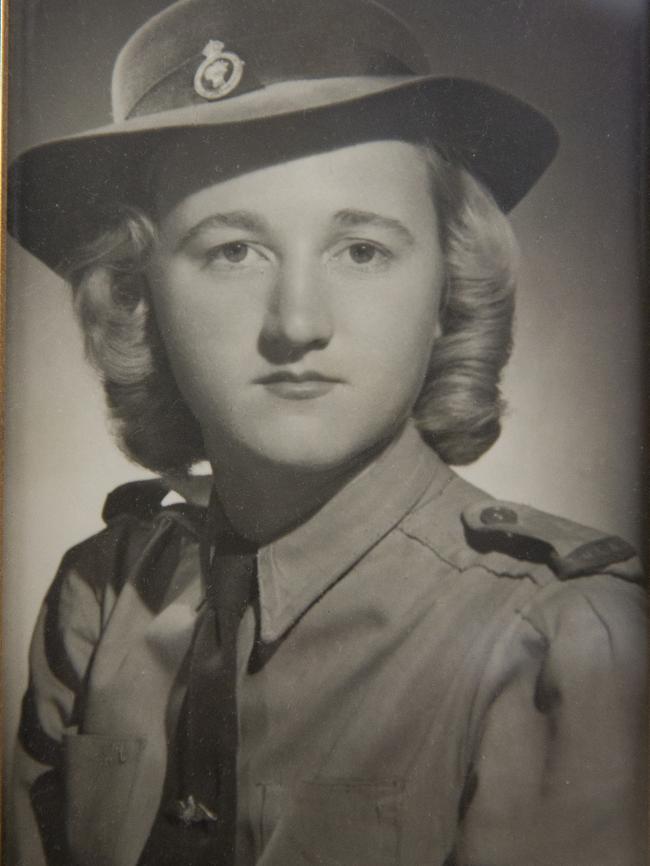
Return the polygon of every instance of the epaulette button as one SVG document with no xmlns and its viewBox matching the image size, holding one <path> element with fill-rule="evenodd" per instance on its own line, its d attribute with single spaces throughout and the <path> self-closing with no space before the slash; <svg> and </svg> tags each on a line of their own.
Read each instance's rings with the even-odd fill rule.
<svg viewBox="0 0 650 866">
<path fill-rule="evenodd" d="M 480 519 L 482 524 L 488 526 L 507 524 L 516 524 L 518 521 L 518 515 L 514 510 L 500 506 L 491 506 L 482 510 L 480 514 Z"/>
</svg>

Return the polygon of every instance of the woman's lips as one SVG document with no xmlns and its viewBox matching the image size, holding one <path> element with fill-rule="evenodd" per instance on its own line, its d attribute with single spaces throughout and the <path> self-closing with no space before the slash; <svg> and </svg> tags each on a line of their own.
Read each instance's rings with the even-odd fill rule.
<svg viewBox="0 0 650 866">
<path fill-rule="evenodd" d="M 308 400 L 323 396 L 330 392 L 341 380 L 310 371 L 298 374 L 287 371 L 279 371 L 259 378 L 256 382 L 264 386 L 267 391 L 275 396 L 289 400 Z"/>
</svg>

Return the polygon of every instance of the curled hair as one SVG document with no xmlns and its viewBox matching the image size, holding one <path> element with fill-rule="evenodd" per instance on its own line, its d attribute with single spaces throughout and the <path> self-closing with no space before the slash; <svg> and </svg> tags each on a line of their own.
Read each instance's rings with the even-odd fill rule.
<svg viewBox="0 0 650 866">
<path fill-rule="evenodd" d="M 432 182 L 440 229 L 440 241 L 446 268 L 446 281 L 439 314 L 440 335 L 434 344 L 424 385 L 414 408 L 414 416 L 423 437 L 446 462 L 457 465 L 467 464 L 477 459 L 495 442 L 501 431 L 500 419 L 506 406 L 500 392 L 501 373 L 511 354 L 518 251 L 510 223 L 497 206 L 491 194 L 469 173 L 453 163 L 446 162 L 432 149 L 424 148 Z"/>
<path fill-rule="evenodd" d="M 152 309 L 144 270 L 155 239 L 155 227 L 148 217 L 134 208 L 120 207 L 104 220 L 104 229 L 93 242 L 80 250 L 67 275 L 73 290 L 75 311 L 82 328 L 87 356 L 101 377 L 118 441 L 125 453 L 145 467 L 161 473 L 185 472 L 192 464 L 204 459 L 204 446 L 199 424 L 180 393 L 169 365 Z"/>
<path fill-rule="evenodd" d="M 435 341 L 426 378 L 412 414 L 424 439 L 448 463 L 459 465 L 474 461 L 492 445 L 500 433 L 500 418 L 504 407 L 499 388 L 501 372 L 511 351 L 515 279 L 516 246 L 509 224 L 490 195 L 469 173 L 427 146 L 421 148 L 429 170 L 439 224 L 439 239 L 447 267 L 439 321 L 441 334 Z M 93 243 L 80 250 L 67 275 L 73 289 L 76 312 L 83 330 L 87 355 L 100 374 L 120 445 L 127 454 L 145 467 L 161 473 L 180 473 L 206 457 L 200 426 L 179 391 L 170 368 L 149 299 L 149 291 L 144 272 L 155 238 L 155 225 L 142 211 L 122 206 L 102 222 L 104 227 Z"/>
</svg>

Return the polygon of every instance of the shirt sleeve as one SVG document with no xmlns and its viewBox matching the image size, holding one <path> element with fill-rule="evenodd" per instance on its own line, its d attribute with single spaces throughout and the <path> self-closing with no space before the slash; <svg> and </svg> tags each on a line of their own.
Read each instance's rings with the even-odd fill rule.
<svg viewBox="0 0 650 866">
<path fill-rule="evenodd" d="M 454 862 L 461 866 L 641 866 L 646 863 L 646 778 L 647 774 L 646 655 L 646 621 L 642 588 L 612 577 L 595 576 L 552 585 L 539 593 L 536 603 L 521 613 L 521 619 L 487 665 L 492 685 L 485 707 L 460 826 L 460 838 Z"/>
<path fill-rule="evenodd" d="M 107 606 L 114 591 L 115 566 L 120 557 L 122 533 L 108 529 L 69 551 L 64 558 L 42 606 L 32 637 L 29 662 L 30 674 L 28 687 L 24 697 L 13 768 L 12 794 L 9 798 L 7 828 L 9 858 L 7 862 L 21 866 L 69 866 L 65 843 L 62 778 L 62 743 L 64 734 L 78 725 L 85 677 L 107 613 Z"/>
</svg>

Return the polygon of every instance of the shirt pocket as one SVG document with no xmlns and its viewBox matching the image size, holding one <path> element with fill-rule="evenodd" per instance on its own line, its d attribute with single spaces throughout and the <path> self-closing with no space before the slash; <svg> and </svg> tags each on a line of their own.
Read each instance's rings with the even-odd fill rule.
<svg viewBox="0 0 650 866">
<path fill-rule="evenodd" d="M 133 738 L 119 738 L 90 734 L 67 734 L 64 739 L 64 775 L 66 810 L 66 832 L 69 849 L 76 863 L 91 863 L 95 866 L 108 866 L 113 863 L 113 854 L 128 813 L 134 806 L 131 801 L 136 773 L 144 745 L 144 740 Z"/>
<path fill-rule="evenodd" d="M 258 866 L 315 866 L 394 866 L 398 864 L 402 783 L 398 781 L 381 781 L 320 780 L 299 782 L 290 786 L 275 784 L 259 784 L 257 793 L 261 798 L 261 855 Z"/>
</svg>

